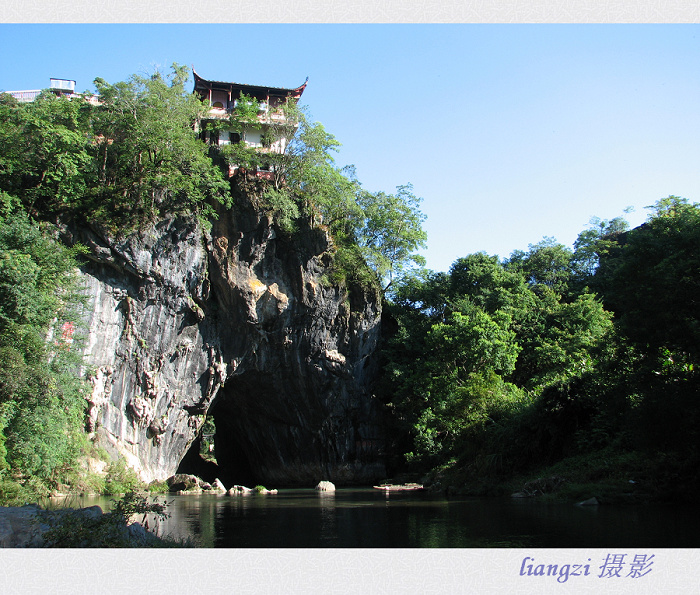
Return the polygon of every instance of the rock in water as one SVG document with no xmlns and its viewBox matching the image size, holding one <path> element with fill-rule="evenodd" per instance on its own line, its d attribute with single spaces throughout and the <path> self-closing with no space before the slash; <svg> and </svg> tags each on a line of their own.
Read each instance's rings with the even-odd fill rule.
<svg viewBox="0 0 700 595">
<path fill-rule="evenodd" d="M 322 481 L 317 484 L 317 485 L 315 489 L 319 491 L 335 491 L 335 486 L 332 482 L 328 481 Z"/>
<path fill-rule="evenodd" d="M 577 506 L 599 506 L 599 502 L 596 497 L 592 497 L 588 499 L 577 503 Z"/>
<path fill-rule="evenodd" d="M 221 481 L 217 478 L 214 482 L 212 487 L 212 491 L 216 493 L 225 494 L 227 491 L 225 487 Z"/>
</svg>

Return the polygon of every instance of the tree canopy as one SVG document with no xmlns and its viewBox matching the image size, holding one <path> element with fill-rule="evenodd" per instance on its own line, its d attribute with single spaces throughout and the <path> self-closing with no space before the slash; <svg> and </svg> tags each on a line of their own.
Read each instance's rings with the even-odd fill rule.
<svg viewBox="0 0 700 595">
<path fill-rule="evenodd" d="M 78 450 L 83 427 L 84 400 L 82 383 L 75 375 L 70 350 L 75 312 L 79 297 L 75 271 L 77 250 L 64 247 L 19 213 L 0 223 L 0 476 L 4 469 L 16 474 L 52 479 L 56 470 L 73 462 Z"/>
<path fill-rule="evenodd" d="M 581 233 L 572 250 L 547 237 L 502 261 L 483 252 L 457 259 L 448 273 L 421 271 L 398 282 L 388 311 L 396 323 L 384 348 L 385 368 L 382 391 L 394 429 L 393 461 L 397 468 L 447 470 L 470 482 L 535 470 L 569 457 L 594 458 L 596 453 L 621 452 L 640 467 L 672 484 L 671 474 L 690 473 L 700 460 L 697 444 L 700 384 L 697 372 L 700 319 L 697 297 L 700 274 L 700 205 L 672 196 L 656 202 L 646 223 L 632 230 L 623 219 L 595 220 Z M 669 470 L 649 471 L 662 452 Z"/>
<path fill-rule="evenodd" d="M 100 78 L 94 80 L 100 101 L 62 97 L 45 90 L 33 103 L 19 103 L 8 95 L 0 95 L 0 190 L 17 199 L 32 215 L 44 217 L 69 213 L 112 226 L 116 230 L 132 229 L 141 222 L 154 219 L 167 213 L 193 212 L 205 218 L 213 213 L 212 202 L 226 203 L 229 199 L 228 186 L 208 156 L 206 147 L 195 137 L 194 125 L 204 114 L 203 105 L 184 88 L 189 75 L 185 67 L 174 65 L 169 76 L 159 72 L 147 77 L 134 75 L 128 81 L 110 84 Z"/>
<path fill-rule="evenodd" d="M 653 349 L 665 349 L 678 354 L 684 353 L 695 363 L 700 363 L 700 218 L 700 205 L 676 196 L 670 196 L 649 207 L 651 213 L 646 223 L 618 237 L 616 248 L 607 253 L 597 274 L 599 284 L 604 284 L 606 303 L 618 316 L 620 324 L 626 335 L 641 347 Z"/>
</svg>

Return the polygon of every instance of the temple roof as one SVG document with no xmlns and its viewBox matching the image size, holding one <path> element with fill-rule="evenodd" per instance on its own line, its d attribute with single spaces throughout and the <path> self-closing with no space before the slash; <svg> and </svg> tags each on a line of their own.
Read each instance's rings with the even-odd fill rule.
<svg viewBox="0 0 700 595">
<path fill-rule="evenodd" d="M 242 84 L 233 82 L 215 81 L 208 80 L 203 78 L 197 74 L 193 66 L 192 70 L 194 78 L 194 92 L 199 90 L 212 89 L 228 91 L 239 91 L 247 95 L 258 97 L 265 97 L 271 95 L 299 98 L 302 94 L 308 82 L 308 76 L 302 85 L 296 88 L 281 88 L 265 86 Z"/>
</svg>

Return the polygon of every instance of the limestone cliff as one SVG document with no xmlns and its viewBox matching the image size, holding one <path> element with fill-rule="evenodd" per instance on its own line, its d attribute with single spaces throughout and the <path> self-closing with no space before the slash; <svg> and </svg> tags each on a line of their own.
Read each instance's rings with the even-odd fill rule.
<svg viewBox="0 0 700 595">
<path fill-rule="evenodd" d="M 88 374 L 93 386 L 89 411 L 91 429 L 97 442 L 113 454 L 121 453 L 146 481 L 166 478 L 175 473 L 191 445 L 195 444 L 207 414 L 213 416 L 216 426 L 216 456 L 224 483 L 242 480 L 279 485 L 314 485 L 323 478 L 342 484 L 367 483 L 383 476 L 378 406 L 371 394 L 380 321 L 380 298 L 375 292 L 329 284 L 328 273 L 332 258 L 332 244 L 323 229 L 307 227 L 290 237 L 280 233 L 266 214 L 254 207 L 254 187 L 234 187 L 235 208 L 223 212 L 207 232 L 192 218 L 169 218 L 118 241 L 101 232 L 80 226 L 65 230 L 67 240 L 84 242 L 91 251 L 82 269 L 87 293 L 85 354 Z"/>
</svg>

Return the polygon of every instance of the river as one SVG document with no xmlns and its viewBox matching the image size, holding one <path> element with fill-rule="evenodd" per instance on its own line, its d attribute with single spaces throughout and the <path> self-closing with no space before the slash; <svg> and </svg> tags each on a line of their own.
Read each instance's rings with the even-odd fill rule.
<svg viewBox="0 0 700 595">
<path fill-rule="evenodd" d="M 318 492 L 312 489 L 281 490 L 275 495 L 217 496 L 213 495 L 161 496 L 158 501 L 167 500 L 170 519 L 158 522 L 158 534 L 189 540 L 193 546 L 214 548 L 320 548 L 360 547 L 365 548 L 482 548 L 486 547 L 531 548 L 623 548 L 628 547 L 663 548 L 693 548 L 699 546 L 698 531 L 700 514 L 695 507 L 652 504 L 628 506 L 577 506 L 534 499 L 443 497 L 426 492 L 384 492 L 370 488 L 357 489 L 340 489 L 333 493 Z"/>
</svg>

